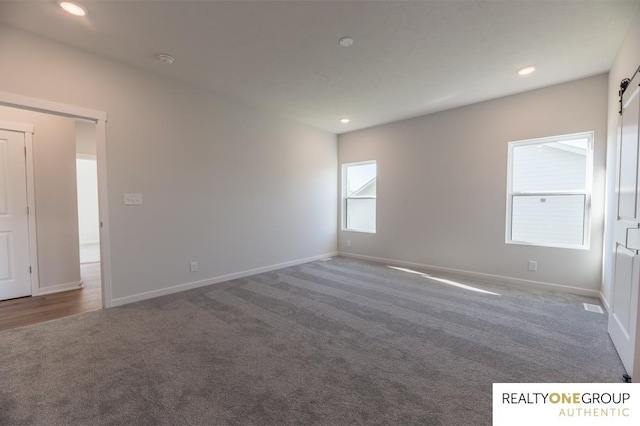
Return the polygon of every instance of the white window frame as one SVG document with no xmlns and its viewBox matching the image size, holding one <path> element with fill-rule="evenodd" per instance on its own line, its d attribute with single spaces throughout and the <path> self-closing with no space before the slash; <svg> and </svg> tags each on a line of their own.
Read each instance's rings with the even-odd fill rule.
<svg viewBox="0 0 640 426">
<path fill-rule="evenodd" d="M 509 142 L 508 149 L 507 193 L 505 243 L 510 244 L 587 250 L 590 248 L 591 203 L 593 168 L 594 131 L 589 131 L 570 134 Z M 513 175 L 513 150 L 517 147 L 529 145 L 534 145 L 578 139 L 587 138 L 586 176 L 585 191 L 566 191 L 562 190 L 556 191 L 513 191 L 512 181 Z M 530 196 L 575 195 L 584 195 L 583 244 L 570 244 L 548 243 L 521 241 L 511 239 L 512 216 L 513 196 Z"/>
<path fill-rule="evenodd" d="M 348 167 L 372 164 L 376 164 L 376 182 L 377 180 L 377 160 L 367 160 L 358 162 L 344 163 L 342 164 L 341 173 L 341 227 L 342 231 L 357 232 L 375 234 L 377 231 L 377 187 L 376 190 L 376 196 L 367 196 L 347 197 L 347 169 Z M 347 227 L 347 199 L 372 199 L 376 200 L 376 218 L 375 227 L 374 231 L 351 228 Z"/>
</svg>

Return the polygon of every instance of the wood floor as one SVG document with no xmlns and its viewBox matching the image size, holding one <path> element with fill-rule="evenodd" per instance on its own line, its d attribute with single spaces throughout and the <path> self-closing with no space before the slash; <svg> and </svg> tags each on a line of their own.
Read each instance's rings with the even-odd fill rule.
<svg viewBox="0 0 640 426">
<path fill-rule="evenodd" d="M 54 294 L 16 299 L 0 302 L 0 331 L 22 326 L 46 321 L 100 309 L 102 304 L 100 269 L 100 263 L 81 264 L 81 277 L 83 281 L 84 288 Z"/>
</svg>

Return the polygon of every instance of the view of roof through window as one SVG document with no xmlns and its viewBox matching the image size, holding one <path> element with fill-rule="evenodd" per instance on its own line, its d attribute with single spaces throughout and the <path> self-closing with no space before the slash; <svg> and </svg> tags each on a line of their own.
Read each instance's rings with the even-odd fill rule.
<svg viewBox="0 0 640 426">
<path fill-rule="evenodd" d="M 366 164 L 349 166 L 347 184 L 347 197 L 366 196 L 375 196 L 376 166 L 375 162 L 374 163 Z"/>
</svg>

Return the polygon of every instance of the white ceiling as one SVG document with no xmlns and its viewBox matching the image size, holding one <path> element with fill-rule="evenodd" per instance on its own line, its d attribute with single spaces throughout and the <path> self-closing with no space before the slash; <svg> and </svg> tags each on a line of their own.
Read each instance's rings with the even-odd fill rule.
<svg viewBox="0 0 640 426">
<path fill-rule="evenodd" d="M 54 0 L 0 2 L 0 23 L 28 31 L 111 58 L 151 72 L 187 82 L 271 111 L 277 114 L 334 133 L 341 133 L 542 87 L 608 71 L 638 5 L 638 1 L 393 1 L 86 1 L 78 1 L 90 11 L 86 18 L 71 17 L 61 10 Z M 524 78 L 516 75 L 515 70 L 527 64 L 537 64 L 537 72 Z M 176 57 L 174 65 L 162 65 L 154 56 L 163 51 Z M 353 47 L 342 48 L 337 41 L 345 35 L 355 39 Z M 344 126 L 338 120 L 348 115 L 352 122 Z"/>
</svg>

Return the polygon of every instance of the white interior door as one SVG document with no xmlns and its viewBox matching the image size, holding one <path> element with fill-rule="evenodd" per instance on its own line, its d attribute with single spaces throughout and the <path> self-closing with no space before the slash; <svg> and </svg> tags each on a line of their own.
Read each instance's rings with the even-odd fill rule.
<svg viewBox="0 0 640 426">
<path fill-rule="evenodd" d="M 19 297 L 31 295 L 29 243 L 29 230 L 27 206 L 27 197 L 25 139 L 24 133 L 2 130 L 0 128 L 0 300 L 4 300 Z"/>
<path fill-rule="evenodd" d="M 639 164 L 639 156 L 640 74 L 636 74 L 624 93 L 622 101 L 623 110 L 620 127 L 617 192 L 618 201 L 614 233 L 615 240 L 613 250 L 614 259 L 612 296 L 610 306 L 608 331 L 626 369 L 634 382 L 640 382 L 640 329 L 638 311 L 640 303 L 639 295 L 640 279 L 640 189 L 638 168 Z"/>
</svg>

